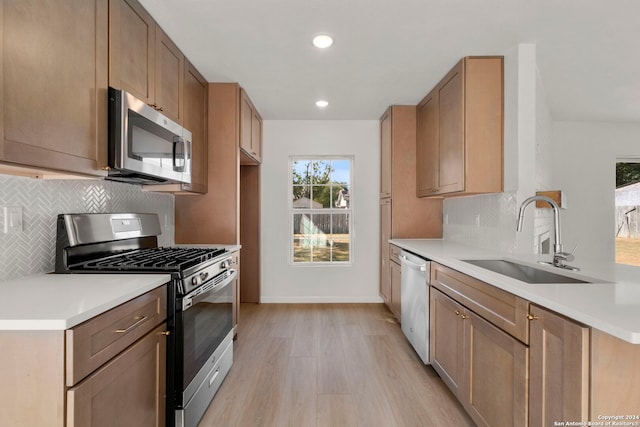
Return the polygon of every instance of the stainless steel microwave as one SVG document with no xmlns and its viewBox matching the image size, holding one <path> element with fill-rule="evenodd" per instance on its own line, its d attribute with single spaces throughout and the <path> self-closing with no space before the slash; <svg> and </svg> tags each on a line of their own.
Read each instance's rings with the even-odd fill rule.
<svg viewBox="0 0 640 427">
<path fill-rule="evenodd" d="M 108 159 L 108 179 L 124 182 L 143 184 L 191 183 L 192 147 L 192 133 L 145 103 L 123 90 L 109 88 L 108 106 L 109 118 Z"/>
</svg>

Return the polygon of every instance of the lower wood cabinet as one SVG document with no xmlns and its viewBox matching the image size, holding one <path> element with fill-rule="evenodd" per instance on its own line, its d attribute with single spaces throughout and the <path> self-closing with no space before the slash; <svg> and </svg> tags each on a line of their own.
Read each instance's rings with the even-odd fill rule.
<svg viewBox="0 0 640 427">
<path fill-rule="evenodd" d="M 166 339 L 162 332 L 166 330 L 166 324 L 162 324 L 80 383 L 67 391 L 67 427 L 75 426 L 79 427 L 140 426 L 159 427 L 165 425 L 165 403 Z"/>
<path fill-rule="evenodd" d="M 640 398 L 640 345 L 630 343 L 546 309 L 491 285 L 432 261 L 430 295 L 430 352 L 432 366 L 455 395 L 478 426 L 521 426 L 542 427 L 564 425 L 568 422 L 583 425 L 607 425 L 601 417 L 615 415 L 628 424 L 640 422 L 639 406 Z"/>
<path fill-rule="evenodd" d="M 233 313 L 232 322 L 234 334 L 234 339 L 237 335 L 237 331 L 239 320 L 240 294 L 240 252 L 236 251 L 231 254 L 233 258 L 233 268 L 239 273 L 232 285 L 233 289 L 233 300 L 232 307 Z"/>
<path fill-rule="evenodd" d="M 496 427 L 527 426 L 528 390 L 528 373 L 529 347 L 499 329 L 472 312 L 467 312 L 464 322 L 463 357 L 463 375 L 461 381 L 461 402 L 478 426 Z"/>
<path fill-rule="evenodd" d="M 478 426 L 505 427 L 527 425 L 528 371 L 528 347 L 436 289 L 431 288 L 431 352 L 432 366 L 458 398 Z"/>
<path fill-rule="evenodd" d="M 569 421 L 587 422 L 589 418 L 589 328 L 543 308 L 532 304 L 530 308 L 531 319 L 530 326 L 530 411 L 529 424 L 532 427 L 554 426 L 554 422 Z"/>
<path fill-rule="evenodd" d="M 390 299 L 388 306 L 397 319 L 400 320 L 401 318 L 401 264 L 396 263 L 392 258 L 389 263 L 390 269 L 390 288 L 391 292 Z"/>
<path fill-rule="evenodd" d="M 466 316 L 464 307 L 434 288 L 430 289 L 430 319 L 431 337 L 430 354 L 432 367 L 438 372 L 443 380 L 457 397 L 460 398 L 460 383 L 463 376 L 463 357 L 464 321 Z"/>
<path fill-rule="evenodd" d="M 93 427 L 109 426 L 130 427 L 161 427 L 165 425 L 166 346 L 166 286 L 161 286 L 67 330 L 0 330 L 0 341 L 3 347 L 0 357 L 0 426 Z"/>
</svg>

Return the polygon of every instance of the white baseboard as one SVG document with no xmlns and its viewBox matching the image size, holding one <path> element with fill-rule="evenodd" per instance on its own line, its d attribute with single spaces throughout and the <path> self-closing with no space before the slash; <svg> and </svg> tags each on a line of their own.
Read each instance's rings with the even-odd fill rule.
<svg viewBox="0 0 640 427">
<path fill-rule="evenodd" d="M 383 300 L 379 297 L 318 297 L 312 296 L 308 297 L 304 296 L 268 297 L 262 297 L 260 299 L 261 303 L 383 303 Z"/>
</svg>

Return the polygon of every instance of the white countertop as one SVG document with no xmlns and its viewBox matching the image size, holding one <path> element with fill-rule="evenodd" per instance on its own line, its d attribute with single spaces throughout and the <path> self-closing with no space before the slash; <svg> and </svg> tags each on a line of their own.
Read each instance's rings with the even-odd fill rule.
<svg viewBox="0 0 640 427">
<path fill-rule="evenodd" d="M 550 266 L 546 267 L 535 262 L 540 259 L 550 261 L 550 256 L 501 254 L 448 241 L 437 239 L 391 239 L 390 243 L 483 281 L 580 322 L 634 344 L 640 344 L 640 268 L 612 263 L 582 262 L 578 259 L 570 264 L 580 268 L 580 272 L 572 272 Z M 505 259 L 519 262 L 567 276 L 593 281 L 595 283 L 559 284 L 529 284 L 462 261 L 466 259 Z"/>
<path fill-rule="evenodd" d="M 63 330 L 71 328 L 93 317 L 162 285 L 170 281 L 170 275 L 166 274 L 44 274 L 0 282 L 0 330 Z"/>
</svg>

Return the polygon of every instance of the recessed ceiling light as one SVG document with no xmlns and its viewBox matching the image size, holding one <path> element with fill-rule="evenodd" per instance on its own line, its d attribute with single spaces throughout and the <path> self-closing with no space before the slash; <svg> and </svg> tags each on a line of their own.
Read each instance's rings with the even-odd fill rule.
<svg viewBox="0 0 640 427">
<path fill-rule="evenodd" d="M 330 47 L 333 43 L 333 39 L 330 35 L 324 34 L 319 34 L 313 38 L 313 43 L 317 48 L 321 48 L 322 49 Z"/>
<path fill-rule="evenodd" d="M 324 108 L 328 106 L 328 101 L 324 100 L 319 100 L 315 102 L 316 106 L 320 108 Z"/>
</svg>

